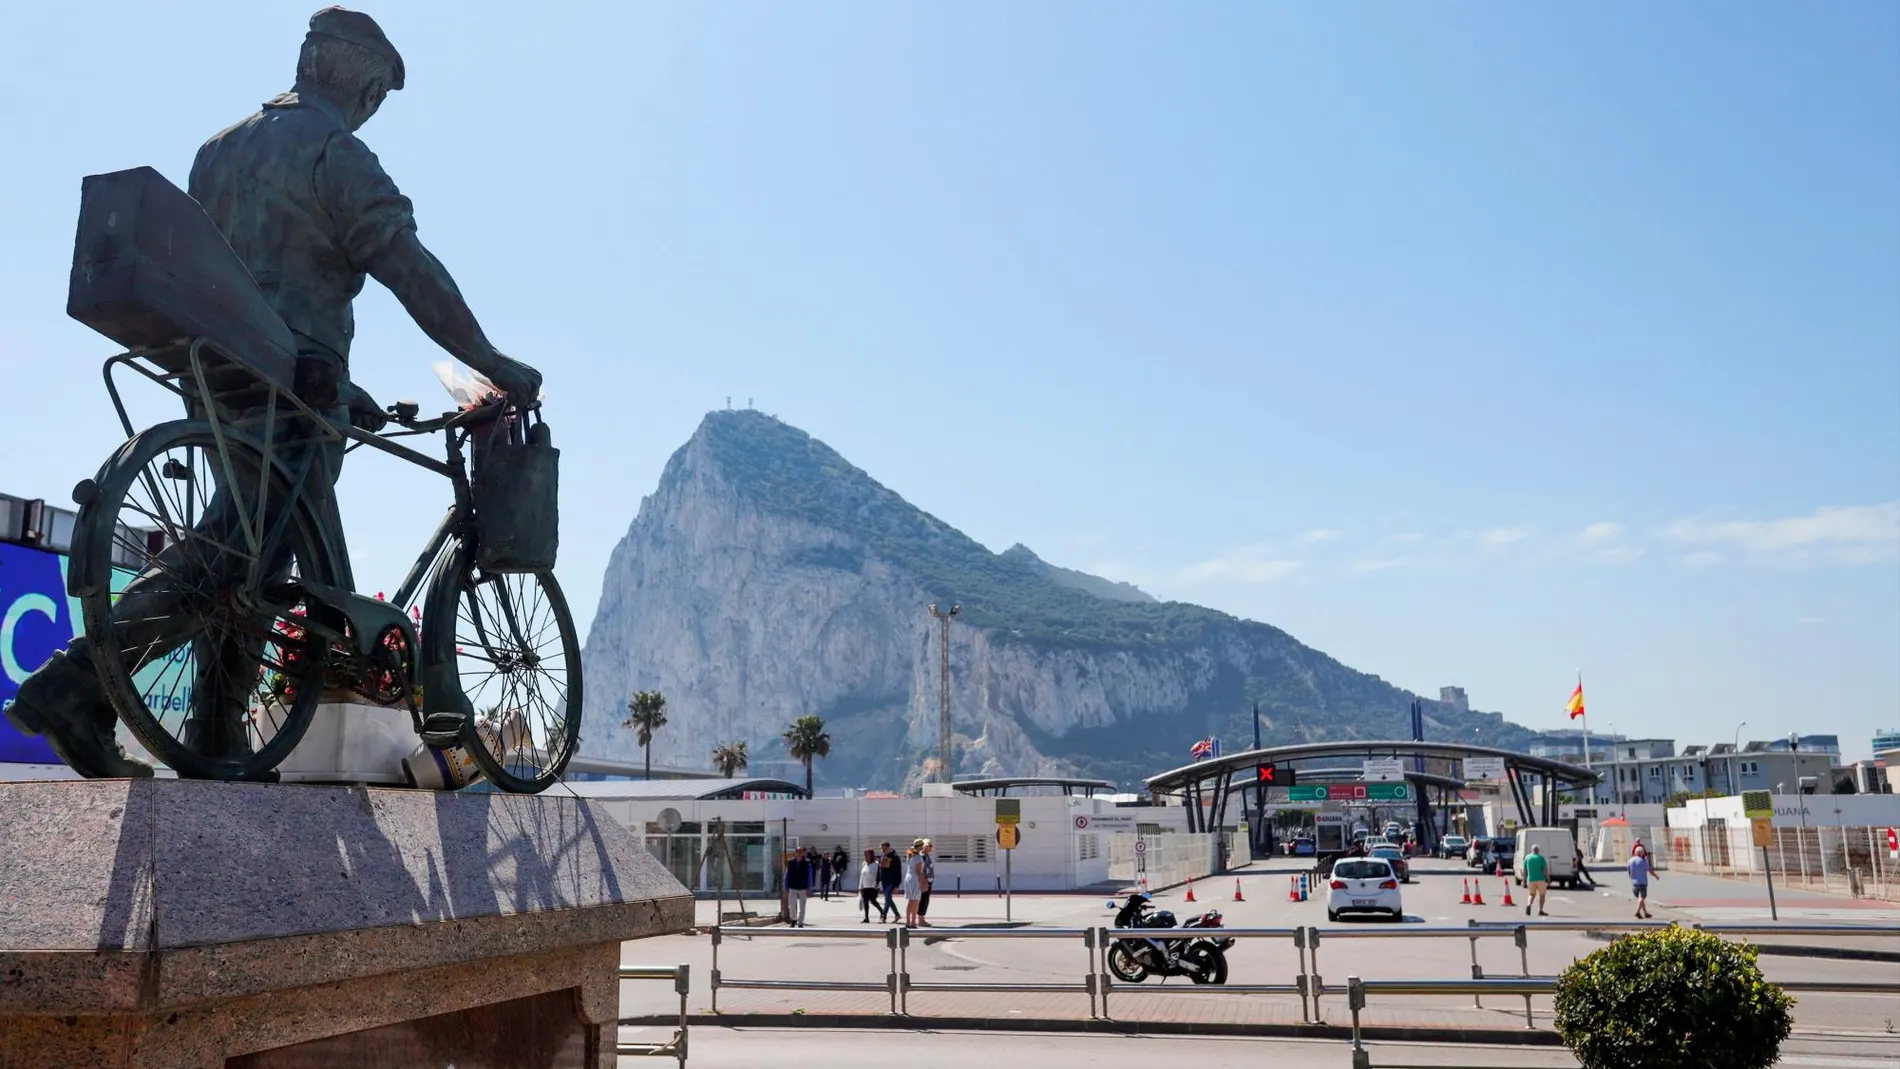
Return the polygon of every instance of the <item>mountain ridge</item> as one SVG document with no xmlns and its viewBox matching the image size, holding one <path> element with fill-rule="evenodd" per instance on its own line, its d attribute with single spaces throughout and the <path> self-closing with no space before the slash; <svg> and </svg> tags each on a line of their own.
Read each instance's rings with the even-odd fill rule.
<svg viewBox="0 0 1900 1069">
<path fill-rule="evenodd" d="M 834 758 L 819 764 L 820 782 L 883 786 L 915 781 L 928 770 L 936 745 L 938 664 L 927 603 L 960 604 L 952 635 L 952 692 L 958 775 L 1099 774 L 1128 783 L 1185 762 L 1187 745 L 1206 734 L 1251 740 L 1250 707 L 1259 702 L 1267 742 L 1408 735 L 1411 693 L 1306 646 L 1279 628 L 1189 603 L 1157 601 L 1134 587 L 1050 564 L 1019 544 L 999 554 L 917 507 L 808 433 L 756 411 L 711 412 L 670 461 L 611 556 L 586 646 L 585 752 L 598 756 L 631 756 L 619 709 L 632 689 L 661 688 L 678 729 L 661 732 L 654 756 L 703 763 L 713 743 L 744 738 L 761 759 L 773 756 L 784 722 L 810 711 L 834 723 Z M 1470 738 L 1477 727 L 1489 743 L 1519 744 L 1533 734 L 1493 713 L 1466 713 L 1426 698 L 1428 737 Z"/>
</svg>

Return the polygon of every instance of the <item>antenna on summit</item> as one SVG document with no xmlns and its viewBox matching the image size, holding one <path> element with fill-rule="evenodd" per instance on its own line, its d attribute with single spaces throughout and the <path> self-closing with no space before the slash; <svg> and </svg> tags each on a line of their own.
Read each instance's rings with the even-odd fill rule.
<svg viewBox="0 0 1900 1069">
<path fill-rule="evenodd" d="M 732 410 L 732 399 L 729 394 L 726 398 L 726 402 L 725 407 L 728 411 Z"/>
</svg>

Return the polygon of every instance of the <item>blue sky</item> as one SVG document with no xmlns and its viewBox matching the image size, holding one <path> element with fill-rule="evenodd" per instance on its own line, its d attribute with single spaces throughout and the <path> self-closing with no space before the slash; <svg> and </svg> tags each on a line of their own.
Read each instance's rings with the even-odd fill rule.
<svg viewBox="0 0 1900 1069">
<path fill-rule="evenodd" d="M 1555 12 L 1510 5 L 1072 4 L 497 4 L 401 1 L 369 6 L 406 57 L 410 83 L 365 130 L 498 345 L 544 369 L 565 471 L 562 577 L 586 629 L 606 558 L 669 456 L 708 409 L 751 401 L 820 437 L 890 486 L 998 550 L 1023 541 L 1048 559 L 1277 624 L 1352 665 L 1427 694 L 1450 682 L 1519 722 L 1556 727 L 1576 670 L 1584 670 L 1594 727 L 1698 741 L 1824 730 L 1862 754 L 1875 727 L 1900 726 L 1900 291 L 1900 8 L 1888 3 L 1593 5 Z M 0 43 L 0 250 L 0 489 L 60 499 L 117 444 L 96 371 L 110 344 L 62 315 L 80 176 L 149 163 L 182 184 L 196 145 L 289 84 L 305 20 L 319 3 L 28 4 Z M 360 582 L 393 588 L 447 497 L 431 478 L 361 454 L 346 469 L 344 500 Z M 374 283 L 359 302 L 355 375 L 379 398 L 441 399 L 427 367 L 440 356 Z"/>
</svg>

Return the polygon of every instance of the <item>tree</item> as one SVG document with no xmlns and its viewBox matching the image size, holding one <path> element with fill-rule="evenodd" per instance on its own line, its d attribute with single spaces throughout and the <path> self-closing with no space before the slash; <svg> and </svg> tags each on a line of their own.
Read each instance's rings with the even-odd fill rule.
<svg viewBox="0 0 1900 1069">
<path fill-rule="evenodd" d="M 713 763 L 725 778 L 733 778 L 737 772 L 747 768 L 749 763 L 748 744 L 743 740 L 715 746 L 712 756 Z"/>
<path fill-rule="evenodd" d="M 623 726 L 637 729 L 637 741 L 645 750 L 644 778 L 651 780 L 651 746 L 654 734 L 668 722 L 665 713 L 666 699 L 662 693 L 657 691 L 636 691 L 629 700 L 627 706 L 630 715 Z"/>
<path fill-rule="evenodd" d="M 811 794 L 813 783 L 813 762 L 815 758 L 829 757 L 832 742 L 824 729 L 824 721 L 814 714 L 798 717 L 783 734 L 783 738 L 793 759 L 802 761 L 805 767 L 807 793 Z"/>
</svg>

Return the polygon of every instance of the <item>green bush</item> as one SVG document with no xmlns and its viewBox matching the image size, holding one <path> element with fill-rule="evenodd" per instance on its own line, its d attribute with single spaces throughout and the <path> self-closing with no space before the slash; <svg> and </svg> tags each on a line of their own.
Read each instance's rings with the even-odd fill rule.
<svg viewBox="0 0 1900 1069">
<path fill-rule="evenodd" d="M 1793 998 L 1761 976 L 1754 946 L 1672 926 L 1667 929 L 1628 936 L 1575 962 L 1557 980 L 1555 1027 L 1584 1069 L 1767 1069 L 1776 1062 L 1780 1043 L 1790 1034 Z"/>
</svg>

